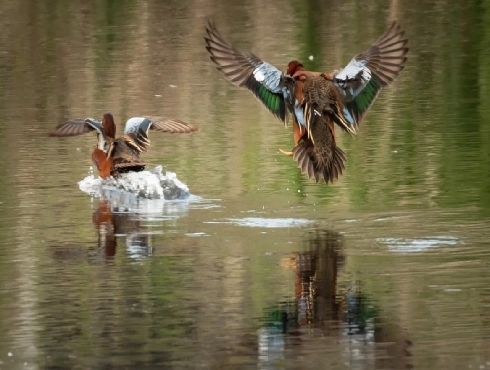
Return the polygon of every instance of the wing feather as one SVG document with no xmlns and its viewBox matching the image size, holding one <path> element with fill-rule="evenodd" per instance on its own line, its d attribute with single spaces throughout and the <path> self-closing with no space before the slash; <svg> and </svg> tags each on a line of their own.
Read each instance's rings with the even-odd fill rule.
<svg viewBox="0 0 490 370">
<path fill-rule="evenodd" d="M 344 97 L 346 102 L 345 106 L 352 118 L 350 123 L 353 131 L 356 131 L 359 123 L 374 101 L 382 88 L 385 87 L 396 79 L 404 68 L 407 57 L 408 48 L 406 47 L 408 40 L 404 37 L 404 33 L 397 22 L 393 22 L 386 32 L 364 52 L 356 55 L 345 68 L 333 74 L 333 81 Z"/>
<path fill-rule="evenodd" d="M 158 116 L 147 116 L 143 117 L 134 117 L 129 119 L 126 123 L 124 134 L 134 133 L 138 133 L 142 129 L 148 136 L 148 132 L 150 129 L 152 130 L 169 133 L 177 133 L 181 134 L 186 133 L 191 133 L 199 131 L 199 128 L 196 126 L 182 121 L 164 117 Z"/>
<path fill-rule="evenodd" d="M 252 54 L 247 55 L 239 51 L 226 41 L 213 24 L 209 23 L 206 29 L 207 36 L 205 37 L 206 47 L 211 59 L 216 65 L 218 70 L 233 84 L 251 91 L 254 95 L 271 113 L 286 124 L 293 106 L 287 107 L 292 98 L 292 90 L 290 87 L 290 77 L 283 74 L 280 70 Z"/>
<path fill-rule="evenodd" d="M 85 119 L 76 119 L 70 120 L 59 125 L 49 132 L 48 136 L 57 137 L 65 137 L 76 136 L 84 134 L 91 132 L 95 130 L 99 133 L 104 135 L 104 130 L 100 122 L 92 118 L 87 118 Z"/>
</svg>

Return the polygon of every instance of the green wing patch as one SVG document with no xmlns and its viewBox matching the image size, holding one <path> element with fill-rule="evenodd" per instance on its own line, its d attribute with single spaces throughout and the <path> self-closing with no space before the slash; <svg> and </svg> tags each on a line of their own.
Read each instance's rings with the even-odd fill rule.
<svg viewBox="0 0 490 370">
<path fill-rule="evenodd" d="M 347 108 L 351 112 L 357 125 L 374 101 L 378 94 L 380 90 L 383 86 L 380 80 L 377 76 L 373 74 L 369 82 L 359 94 L 351 101 L 346 104 Z"/>
<path fill-rule="evenodd" d="M 246 87 L 251 90 L 258 100 L 262 102 L 269 111 L 285 123 L 287 118 L 286 105 L 282 93 L 274 93 L 267 89 L 267 87 L 256 81 L 254 77 L 250 76 L 246 83 Z"/>
</svg>

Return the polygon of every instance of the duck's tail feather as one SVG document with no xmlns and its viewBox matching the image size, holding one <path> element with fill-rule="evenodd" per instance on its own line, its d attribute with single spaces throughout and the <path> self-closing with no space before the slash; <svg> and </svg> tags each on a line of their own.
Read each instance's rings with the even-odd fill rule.
<svg viewBox="0 0 490 370">
<path fill-rule="evenodd" d="M 327 153 L 318 151 L 309 141 L 303 141 L 293 148 L 293 158 L 297 163 L 303 174 L 304 174 L 310 179 L 314 178 L 317 184 L 323 178 L 327 184 L 332 183 L 341 176 L 345 167 L 346 158 L 344 153 L 338 146 L 333 146 L 333 149 Z"/>
</svg>

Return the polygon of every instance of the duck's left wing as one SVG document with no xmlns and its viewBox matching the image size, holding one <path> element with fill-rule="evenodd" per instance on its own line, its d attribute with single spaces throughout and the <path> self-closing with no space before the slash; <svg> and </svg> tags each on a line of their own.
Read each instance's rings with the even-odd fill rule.
<svg viewBox="0 0 490 370">
<path fill-rule="evenodd" d="M 139 132 L 140 130 L 147 133 L 150 129 L 152 130 L 169 133 L 191 133 L 199 131 L 198 127 L 194 125 L 186 123 L 182 121 L 159 116 L 146 116 L 144 117 L 134 117 L 127 120 L 125 127 L 124 134 L 135 133 Z"/>
<path fill-rule="evenodd" d="M 397 22 L 393 22 L 386 32 L 365 51 L 355 56 L 346 67 L 332 75 L 332 79 L 335 85 L 344 97 L 346 102 L 344 110 L 344 115 L 352 127 L 348 131 L 356 132 L 359 122 L 372 104 L 382 88 L 386 86 L 396 79 L 404 68 L 404 64 L 407 59 L 406 55 L 408 51 L 406 45 L 408 41 L 404 36 L 404 33 Z"/>
<path fill-rule="evenodd" d="M 175 133 L 182 134 L 193 133 L 199 131 L 199 129 L 197 126 L 178 120 L 157 116 L 145 116 L 145 118 L 150 120 L 152 124 L 149 124 L 149 129 L 161 132 L 170 133 Z"/>
<path fill-rule="evenodd" d="M 286 124 L 288 123 L 289 113 L 293 106 L 293 99 L 294 83 L 291 77 L 283 74 L 279 69 L 252 54 L 247 55 L 239 51 L 226 41 L 216 28 L 214 24 L 209 23 L 206 29 L 207 36 L 205 37 L 206 47 L 212 61 L 217 65 L 217 69 L 232 83 L 236 86 L 245 88 L 252 92 L 257 99 L 273 114 Z"/>
<path fill-rule="evenodd" d="M 142 151 L 146 151 L 148 146 L 151 144 L 148 136 L 149 130 L 153 130 L 168 133 L 178 133 L 180 134 L 191 133 L 199 131 L 199 127 L 181 121 L 157 116 L 149 116 L 145 117 L 134 117 L 129 119 L 126 123 L 123 139 L 131 146 L 140 152 Z"/>
</svg>

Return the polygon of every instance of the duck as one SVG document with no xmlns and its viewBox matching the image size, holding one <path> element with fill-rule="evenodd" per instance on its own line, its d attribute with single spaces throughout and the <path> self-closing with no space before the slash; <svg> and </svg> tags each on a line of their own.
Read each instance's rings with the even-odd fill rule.
<svg viewBox="0 0 490 370">
<path fill-rule="evenodd" d="M 127 120 L 123 136 L 116 138 L 116 127 L 112 113 L 105 113 L 100 121 L 93 118 L 73 119 L 60 124 L 47 134 L 52 137 L 65 137 L 76 136 L 92 132 L 97 133 L 97 143 L 92 153 L 92 161 L 98 171 L 101 178 L 106 179 L 112 176 L 117 177 L 122 173 L 143 171 L 147 166 L 140 158 L 140 154 L 147 151 L 150 145 L 149 130 L 171 133 L 187 134 L 199 131 L 198 127 L 181 121 L 157 116 L 133 117 Z"/>
<path fill-rule="evenodd" d="M 364 51 L 355 55 L 344 68 L 329 73 L 323 72 L 307 71 L 302 63 L 297 60 L 290 61 L 284 72 L 253 54 L 241 52 L 224 38 L 213 23 L 209 22 L 205 29 L 206 33 L 204 39 L 210 59 L 226 79 L 234 85 L 248 90 L 276 117 L 287 127 L 291 115 L 292 117 L 294 147 L 290 152 L 279 149 L 281 153 L 292 156 L 303 174 L 319 183 L 322 179 L 327 184 L 332 183 L 342 175 L 345 169 L 346 157 L 344 152 L 336 145 L 335 132 L 336 125 L 350 134 L 357 134 L 359 124 L 377 97 L 381 89 L 388 86 L 401 74 L 407 60 L 408 41 L 398 22 L 394 21 L 379 38 Z"/>
</svg>

